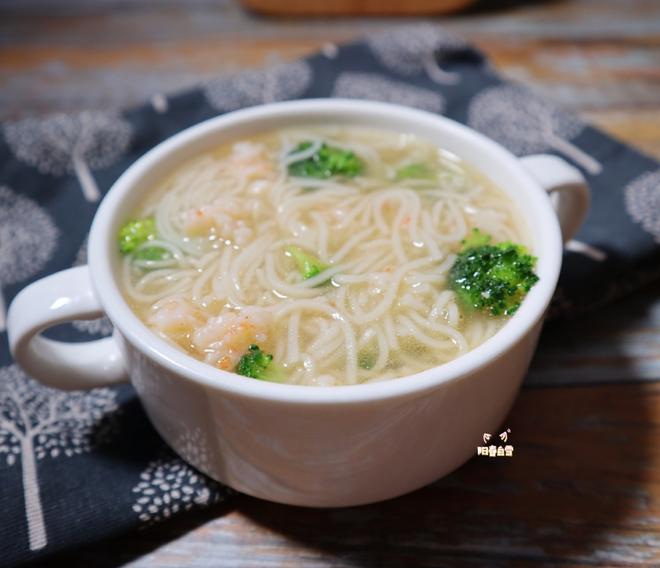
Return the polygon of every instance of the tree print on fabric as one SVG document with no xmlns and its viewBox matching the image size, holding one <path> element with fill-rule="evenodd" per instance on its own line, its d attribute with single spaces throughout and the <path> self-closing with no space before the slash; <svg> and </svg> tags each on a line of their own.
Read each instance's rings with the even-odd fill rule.
<svg viewBox="0 0 660 568">
<path fill-rule="evenodd" d="M 208 451 L 209 443 L 207 438 L 200 427 L 196 426 L 193 428 L 183 427 L 180 434 L 176 439 L 172 446 L 180 455 L 184 456 L 197 467 L 207 471 L 211 469 L 211 462 Z"/>
<path fill-rule="evenodd" d="M 150 102 L 152 106 L 157 113 L 162 114 L 166 113 L 169 109 L 169 103 L 168 99 L 166 95 L 161 93 L 156 93 L 151 97 Z"/>
<path fill-rule="evenodd" d="M 585 256 L 596 262 L 604 262 L 607 258 L 608 254 L 604 251 L 587 243 L 572 239 L 565 243 L 564 249 Z"/>
<path fill-rule="evenodd" d="M 188 510 L 195 506 L 209 506 L 219 502 L 224 498 L 226 491 L 221 485 L 198 472 L 178 457 L 171 455 L 150 462 L 148 466 L 140 476 L 140 480 L 133 489 L 136 499 L 132 507 L 134 512 L 142 522 L 148 525 L 166 519 L 179 512 Z"/>
<path fill-rule="evenodd" d="M 4 125 L 4 133 L 7 143 L 18 159 L 46 174 L 60 176 L 71 173 L 75 174 L 80 184 L 85 198 L 89 201 L 97 201 L 100 197 L 100 191 L 91 172 L 96 169 L 108 167 L 120 158 L 128 149 L 132 135 L 132 126 L 117 113 L 84 111 L 79 113 L 69 114 L 60 113 L 44 118 L 28 118 Z"/>
<path fill-rule="evenodd" d="M 600 173 L 603 167 L 597 160 L 569 141 L 582 132 L 584 126 L 581 121 L 553 105 L 518 87 L 509 85 L 487 88 L 473 98 L 467 115 L 469 125 L 500 143 L 517 155 L 523 155 L 552 150 L 559 152 L 593 175 Z"/>
<path fill-rule="evenodd" d="M 445 71 L 439 65 L 438 61 L 447 56 L 459 51 L 470 51 L 476 53 L 465 41 L 458 37 L 437 26 L 428 23 L 403 26 L 377 33 L 367 38 L 367 45 L 374 56 L 383 67 L 395 73 L 405 76 L 411 76 L 421 73 L 426 73 L 431 80 L 440 84 L 454 84 L 460 80 L 460 76 L 456 73 Z"/>
<path fill-rule="evenodd" d="M 626 209 L 631 218 L 653 237 L 656 242 L 660 243 L 660 169 L 648 172 L 639 176 L 626 186 L 624 190 L 624 199 Z"/>
<path fill-rule="evenodd" d="M 295 61 L 286 63 L 280 63 L 264 68 L 249 70 L 243 72 L 223 74 L 207 83 L 204 87 L 204 93 L 208 102 L 215 110 L 224 112 L 255 105 L 292 99 L 301 96 L 311 83 L 313 72 L 308 63 L 304 61 Z"/>
<path fill-rule="evenodd" d="M 2 290 L 3 286 L 17 284 L 30 278 L 42 270 L 54 254 L 59 236 L 59 231 L 49 214 L 33 200 L 17 193 L 5 186 L 0 186 L 0 333 L 6 329 L 6 307 Z"/>
<path fill-rule="evenodd" d="M 336 81 L 333 93 L 333 97 L 373 100 L 399 104 L 438 113 L 443 113 L 445 106 L 444 98 L 438 93 L 426 89 L 387 79 L 374 74 L 355 72 L 344 72 Z"/>
<path fill-rule="evenodd" d="M 11 466 L 20 462 L 30 550 L 39 550 L 47 545 L 47 529 L 44 520 L 40 494 L 37 461 L 65 457 L 92 451 L 98 445 L 110 439 L 117 429 L 116 414 L 118 408 L 115 391 L 105 388 L 88 391 L 67 392 L 48 388 L 30 378 L 16 365 L 0 368 L 0 455 Z"/>
</svg>

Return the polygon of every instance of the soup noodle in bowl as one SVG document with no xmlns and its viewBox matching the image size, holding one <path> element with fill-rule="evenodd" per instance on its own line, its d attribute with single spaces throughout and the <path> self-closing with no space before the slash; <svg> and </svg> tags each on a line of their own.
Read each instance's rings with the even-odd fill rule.
<svg viewBox="0 0 660 568">
<path fill-rule="evenodd" d="M 10 345 L 17 362 L 29 373 L 50 386 L 67 389 L 91 388 L 131 380 L 153 425 L 172 448 L 196 468 L 235 489 L 268 500 L 304 506 L 351 506 L 391 498 L 419 488 L 449 473 L 474 455 L 484 432 L 496 430 L 509 411 L 534 351 L 542 323 L 559 275 L 563 244 L 581 223 L 588 206 L 588 190 L 580 173 L 561 159 L 548 155 L 519 158 L 477 132 L 443 117 L 395 105 L 350 100 L 309 100 L 274 104 L 242 110 L 203 122 L 170 138 L 137 160 L 109 190 L 94 219 L 89 240 L 89 265 L 62 271 L 28 286 L 15 299 L 7 316 Z M 462 158 L 482 172 L 510 196 L 525 219 L 532 251 L 538 258 L 537 273 L 540 278 L 513 317 L 492 338 L 451 362 L 399 379 L 349 386 L 314 387 L 264 382 L 221 371 L 190 356 L 150 331 L 135 315 L 119 291 L 120 259 L 116 240 L 119 227 L 147 192 L 190 158 L 219 145 L 275 129 L 314 124 L 374 127 L 417 135 Z M 39 335 L 45 328 L 70 320 L 94 318 L 106 314 L 115 326 L 114 337 L 80 344 L 57 343 Z"/>
</svg>

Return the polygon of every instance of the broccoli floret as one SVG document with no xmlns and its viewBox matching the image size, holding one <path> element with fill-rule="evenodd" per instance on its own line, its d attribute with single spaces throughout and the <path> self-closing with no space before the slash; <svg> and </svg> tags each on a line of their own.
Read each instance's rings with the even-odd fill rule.
<svg viewBox="0 0 660 568">
<path fill-rule="evenodd" d="M 372 369 L 376 363 L 377 359 L 376 355 L 373 351 L 369 351 L 363 350 L 358 353 L 358 366 L 363 369 L 368 370 Z"/>
<path fill-rule="evenodd" d="M 317 152 L 307 158 L 293 162 L 288 167 L 289 174 L 293 176 L 318 178 L 325 179 L 335 176 L 354 177 L 362 172 L 363 166 L 362 161 L 352 152 L 333 147 L 323 143 Z M 299 144 L 291 153 L 297 153 L 310 148 L 312 144 L 309 140 Z"/>
<path fill-rule="evenodd" d="M 137 247 L 150 240 L 156 238 L 156 228 L 154 219 L 150 217 L 146 218 L 129 221 L 123 225 L 119 232 L 118 238 L 119 248 L 122 254 L 127 254 L 133 252 Z"/>
<path fill-rule="evenodd" d="M 475 309 L 487 312 L 494 316 L 511 315 L 516 312 L 525 296 L 539 279 L 534 270 L 536 257 L 530 255 L 524 246 L 509 242 L 505 242 L 494 245 L 490 243 L 491 237 L 475 228 L 469 238 L 463 241 L 463 247 L 449 273 L 449 279 L 451 286 L 463 303 Z"/>
<path fill-rule="evenodd" d="M 170 257 L 170 251 L 164 247 L 156 246 L 146 246 L 148 247 L 141 248 L 135 251 L 134 258 L 139 260 L 156 261 L 162 260 L 166 259 Z"/>
<path fill-rule="evenodd" d="M 324 264 L 316 257 L 304 251 L 300 247 L 294 246 L 290 246 L 285 250 L 294 258 L 301 276 L 305 279 L 309 279 L 319 274 L 328 268 L 328 266 Z"/>
<path fill-rule="evenodd" d="M 253 344 L 241 358 L 236 368 L 236 373 L 247 377 L 274 382 L 282 382 L 284 378 L 283 369 L 273 362 L 273 355 L 264 353 L 258 345 Z"/>
<path fill-rule="evenodd" d="M 395 178 L 396 180 L 415 179 L 424 179 L 429 180 L 434 178 L 434 175 L 431 169 L 424 163 L 412 163 L 397 169 Z"/>
<path fill-rule="evenodd" d="M 162 260 L 170 257 L 170 252 L 165 248 L 157 245 L 147 246 L 141 246 L 157 237 L 157 233 L 154 219 L 150 217 L 146 218 L 128 221 L 119 231 L 119 248 L 122 254 L 128 254 L 133 253 L 135 259 L 139 260 L 156 261 Z"/>
<path fill-rule="evenodd" d="M 492 237 L 486 233 L 482 233 L 478 228 L 474 228 L 469 236 L 467 237 L 461 242 L 463 251 L 469 248 L 474 248 L 490 244 Z"/>
</svg>

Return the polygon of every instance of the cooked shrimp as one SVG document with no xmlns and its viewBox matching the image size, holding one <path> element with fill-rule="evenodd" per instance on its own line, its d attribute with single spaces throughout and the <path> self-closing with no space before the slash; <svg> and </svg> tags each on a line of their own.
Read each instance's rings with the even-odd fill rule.
<svg viewBox="0 0 660 568">
<path fill-rule="evenodd" d="M 215 230 L 218 236 L 239 246 L 243 246 L 249 243 L 253 236 L 253 231 L 248 225 L 248 220 L 250 216 L 250 204 L 239 198 L 224 197 L 213 202 L 193 209 L 183 213 L 183 229 L 190 236 L 204 236 Z M 233 145 L 228 161 L 238 176 L 244 178 L 249 182 L 248 193 L 259 194 L 267 187 L 267 183 L 275 177 L 276 171 L 273 163 L 264 145 L 247 142 L 240 142 Z"/>
<path fill-rule="evenodd" d="M 244 309 L 239 313 L 227 313 L 209 319 L 205 325 L 194 332 L 191 339 L 194 347 L 205 355 L 205 361 L 225 370 L 233 370 L 242 356 L 252 343 L 262 345 L 269 340 L 269 332 L 272 321 L 272 314 L 267 310 L 257 307 L 249 307 Z"/>
<path fill-rule="evenodd" d="M 275 169 L 271 160 L 269 159 L 266 147 L 262 144 L 258 144 L 249 142 L 240 142 L 233 145 L 231 154 L 229 158 L 231 164 L 240 169 L 240 173 L 250 179 L 265 179 L 272 178 L 275 173 Z"/>
<path fill-rule="evenodd" d="M 200 311 L 189 301 L 181 297 L 171 297 L 155 304 L 152 308 L 152 312 L 149 316 L 148 323 L 160 332 L 171 335 L 182 336 L 193 332 L 195 329 L 204 324 L 205 319 Z"/>
<path fill-rule="evenodd" d="M 222 198 L 201 207 L 187 211 L 183 218 L 185 232 L 191 236 L 200 236 L 210 233 L 213 229 L 223 240 L 229 240 L 240 247 L 249 243 L 253 236 L 253 232 L 244 219 L 247 215 L 246 205 L 234 199 Z"/>
</svg>

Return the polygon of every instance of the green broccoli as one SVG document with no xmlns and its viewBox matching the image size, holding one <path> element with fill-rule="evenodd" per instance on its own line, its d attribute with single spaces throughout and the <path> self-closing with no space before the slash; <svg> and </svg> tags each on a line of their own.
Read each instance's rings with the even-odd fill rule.
<svg viewBox="0 0 660 568">
<path fill-rule="evenodd" d="M 294 258 L 301 276 L 305 279 L 309 279 L 319 274 L 328 268 L 328 265 L 323 264 L 318 258 L 304 251 L 300 247 L 294 246 L 290 246 L 285 249 Z"/>
<path fill-rule="evenodd" d="M 131 220 L 125 223 L 120 230 L 118 238 L 119 249 L 122 254 L 127 254 L 134 253 L 135 258 L 139 260 L 150 260 L 154 261 L 166 259 L 170 254 L 166 248 L 158 246 L 151 246 L 141 247 L 146 243 L 156 238 L 157 234 L 155 220 L 151 217 L 141 219 Z"/>
<path fill-rule="evenodd" d="M 156 228 L 154 219 L 150 217 L 141 219 L 131 220 L 123 225 L 119 232 L 119 249 L 124 255 L 132 252 L 138 247 L 144 243 L 156 237 Z"/>
<path fill-rule="evenodd" d="M 463 241 L 463 247 L 449 273 L 449 279 L 451 286 L 463 303 L 472 308 L 488 312 L 494 316 L 514 314 L 529 291 L 539 279 L 534 272 L 536 257 L 530 255 L 524 246 L 508 242 L 499 243 L 495 245 L 491 244 L 491 237 L 474 228 L 471 235 Z"/>
<path fill-rule="evenodd" d="M 340 149 L 323 143 L 319 149 L 311 156 L 307 158 L 293 162 L 288 167 L 288 171 L 290 175 L 300 177 L 306 177 L 326 179 L 335 176 L 354 177 L 362 172 L 363 166 L 362 162 L 353 152 Z M 291 153 L 298 153 L 311 147 L 312 141 L 306 141 L 299 144 Z"/>
<path fill-rule="evenodd" d="M 166 259 L 170 257 L 170 251 L 164 247 L 158 246 L 148 246 L 136 250 L 134 254 L 134 258 L 138 260 L 157 261 Z"/>
<path fill-rule="evenodd" d="M 399 181 L 407 179 L 421 179 L 430 180 L 435 177 L 433 172 L 425 163 L 413 163 L 401 167 L 396 172 L 395 179 Z"/>
<path fill-rule="evenodd" d="M 363 369 L 368 370 L 372 369 L 376 363 L 377 359 L 376 354 L 371 350 L 363 350 L 358 353 L 358 366 Z"/>
<path fill-rule="evenodd" d="M 273 355 L 264 353 L 258 345 L 252 344 L 246 353 L 241 357 L 236 368 L 236 373 L 247 377 L 274 382 L 282 382 L 284 379 L 284 373 L 282 368 L 273 362 Z"/>
</svg>

